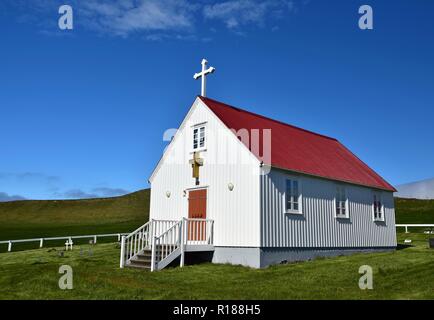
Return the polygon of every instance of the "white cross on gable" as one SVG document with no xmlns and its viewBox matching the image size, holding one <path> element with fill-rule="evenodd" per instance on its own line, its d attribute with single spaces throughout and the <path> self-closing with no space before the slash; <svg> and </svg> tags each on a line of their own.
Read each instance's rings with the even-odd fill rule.
<svg viewBox="0 0 434 320">
<path fill-rule="evenodd" d="M 210 67 L 207 69 L 206 70 L 206 66 L 208 62 L 206 59 L 203 59 L 201 63 L 202 65 L 202 71 L 194 74 L 194 79 L 196 80 L 200 77 L 202 81 L 201 86 L 201 96 L 205 97 L 206 95 L 206 75 L 214 72 L 215 70 L 215 68 L 214 67 Z"/>
</svg>

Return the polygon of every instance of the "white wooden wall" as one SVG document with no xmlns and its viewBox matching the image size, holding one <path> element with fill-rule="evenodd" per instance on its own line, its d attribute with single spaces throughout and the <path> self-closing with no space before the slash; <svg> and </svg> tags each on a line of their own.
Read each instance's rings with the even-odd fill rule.
<svg viewBox="0 0 434 320">
<path fill-rule="evenodd" d="M 338 219 L 334 217 L 334 200 L 336 187 L 335 182 L 307 176 L 298 176 L 301 181 L 303 211 L 302 215 L 284 213 L 285 207 L 284 199 L 285 189 L 285 181 L 288 173 L 273 168 L 269 174 L 261 176 L 261 247 L 318 247 L 323 248 L 338 247 L 379 247 L 396 246 L 395 214 L 393 196 L 391 192 L 381 192 L 382 199 L 385 209 L 385 222 L 373 222 L 372 205 L 373 197 L 371 189 L 348 184 L 345 185 L 349 204 L 349 219 Z"/>
<path fill-rule="evenodd" d="M 192 126 L 206 121 L 206 151 L 200 153 L 204 161 L 204 166 L 200 168 L 200 187 L 208 187 L 207 212 L 207 218 L 214 220 L 214 245 L 222 246 L 258 247 L 260 242 L 259 175 L 259 162 L 242 144 L 200 100 L 197 98 L 190 111 L 167 150 L 159 165 L 150 180 L 151 186 L 150 219 L 180 219 L 188 216 L 188 191 L 185 197 L 183 191 L 195 187 L 191 166 L 188 161 L 192 158 Z M 228 186 L 229 182 L 234 185 L 233 191 L 229 191 Z M 165 196 L 167 191 L 171 193 L 170 197 Z"/>
</svg>

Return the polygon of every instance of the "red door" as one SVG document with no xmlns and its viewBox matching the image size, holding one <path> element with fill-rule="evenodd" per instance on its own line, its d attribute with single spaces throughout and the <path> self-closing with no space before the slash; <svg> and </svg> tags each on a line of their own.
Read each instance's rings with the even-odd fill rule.
<svg viewBox="0 0 434 320">
<path fill-rule="evenodd" d="M 201 189 L 199 190 L 195 190 L 189 191 L 189 195 L 188 202 L 189 200 L 188 211 L 188 219 L 206 219 L 206 209 L 207 189 Z M 195 241 L 204 241 L 206 234 L 206 222 L 199 221 L 189 220 L 188 227 L 188 240 Z"/>
</svg>

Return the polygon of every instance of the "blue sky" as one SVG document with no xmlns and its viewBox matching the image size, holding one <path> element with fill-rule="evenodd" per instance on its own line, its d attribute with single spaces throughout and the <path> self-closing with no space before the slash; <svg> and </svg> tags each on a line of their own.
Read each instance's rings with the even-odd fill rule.
<svg viewBox="0 0 434 320">
<path fill-rule="evenodd" d="M 62 1 L 48 0 L 20 1 L 5 0 L 0 5 L 0 200 L 20 198 L 35 199 L 73 198 L 116 195 L 148 187 L 147 181 L 166 144 L 162 139 L 164 131 L 179 125 L 200 89 L 200 84 L 191 78 L 200 68 L 200 61 L 205 56 L 217 70 L 208 80 L 208 96 L 258 113 L 337 138 L 394 185 L 434 177 L 434 2 L 426 0 L 390 1 L 319 1 L 253 0 L 199 1 L 175 0 Z M 61 31 L 58 27 L 58 7 L 66 3 L 74 8 L 74 30 Z M 372 5 L 374 15 L 374 30 L 358 29 L 358 8 L 364 4 Z"/>
</svg>

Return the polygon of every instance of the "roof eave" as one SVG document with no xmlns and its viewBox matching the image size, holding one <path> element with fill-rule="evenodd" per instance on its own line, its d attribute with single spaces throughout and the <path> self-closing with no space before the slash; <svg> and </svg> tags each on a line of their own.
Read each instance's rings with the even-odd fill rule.
<svg viewBox="0 0 434 320">
<path fill-rule="evenodd" d="M 359 186 L 390 192 L 397 192 L 396 188 L 390 185 L 390 188 L 388 188 L 377 186 L 360 183 L 353 181 L 342 179 L 333 178 L 310 173 L 291 169 L 281 167 L 273 165 L 266 164 L 262 164 L 265 166 L 269 166 L 275 169 L 282 170 L 288 172 L 300 174 L 313 177 L 327 180 L 332 181 L 341 182 Z"/>
</svg>

